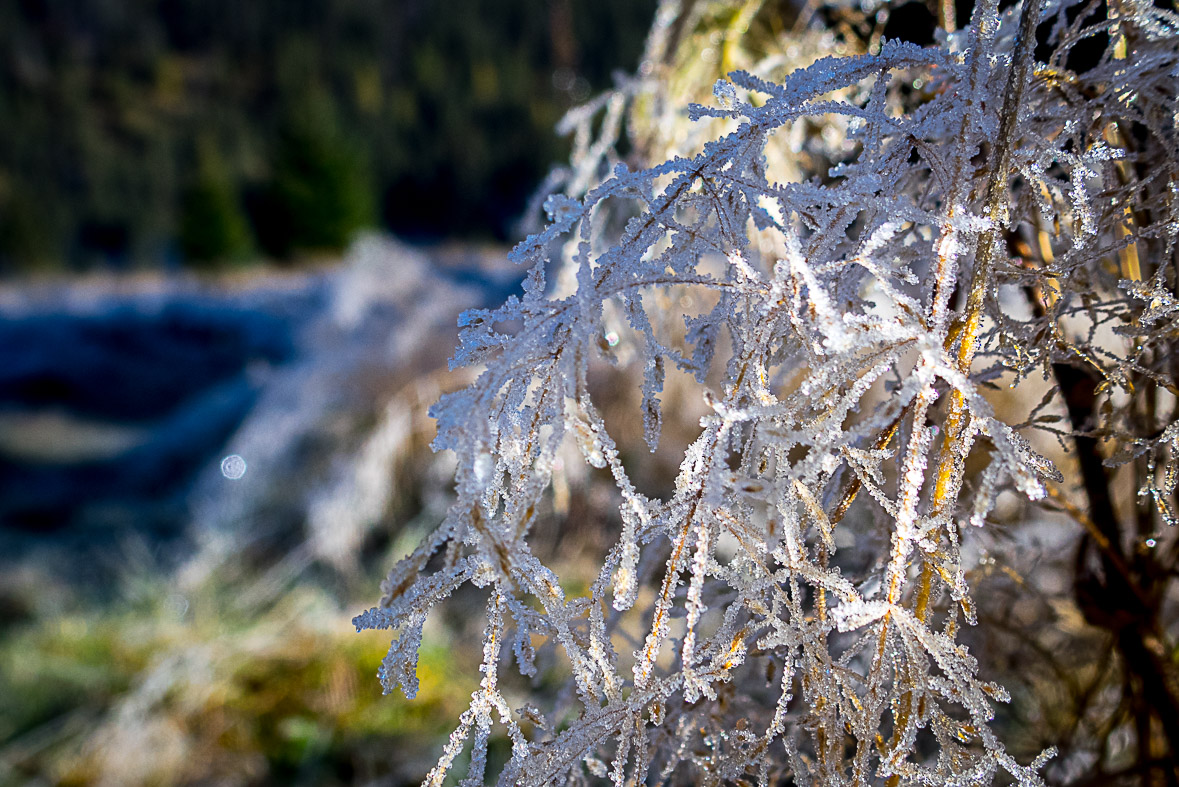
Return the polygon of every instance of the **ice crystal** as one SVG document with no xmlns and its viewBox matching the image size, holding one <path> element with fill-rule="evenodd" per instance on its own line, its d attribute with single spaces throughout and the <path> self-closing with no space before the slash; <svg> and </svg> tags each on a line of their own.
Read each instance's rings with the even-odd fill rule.
<svg viewBox="0 0 1179 787">
<path fill-rule="evenodd" d="M 978 2 L 969 25 L 928 48 L 886 39 L 871 53 L 819 58 L 781 77 L 777 61 L 750 64 L 714 85 L 712 103 L 692 105 L 686 128 L 666 104 L 659 64 L 674 50 L 676 25 L 694 25 L 693 4 L 663 1 L 640 77 L 569 115 L 574 160 L 543 205 L 550 223 L 514 248 L 512 259 L 531 268 L 523 293 L 498 308 L 466 312 L 454 364 L 482 367 L 476 382 L 437 403 L 438 447 L 458 455 L 457 500 L 435 533 L 392 569 L 379 606 L 355 618 L 356 627 L 398 631 L 380 671 L 383 686 L 413 695 L 422 624 L 433 607 L 467 582 L 488 594 L 481 684 L 426 782 L 439 784 L 466 750 L 469 784 L 484 783 L 491 729 L 504 729 L 513 749 L 499 783 L 710 783 L 915 784 L 983 784 L 1004 772 L 1021 785 L 1037 785 L 1051 751 L 1020 765 L 991 728 L 995 703 L 1009 699 L 957 637 L 959 616 L 975 621 L 961 546 L 988 518 L 1005 488 L 1040 501 L 1064 476 L 988 401 L 994 378 L 1040 364 L 1086 364 L 1113 384 L 1134 371 L 1077 327 L 1079 319 L 1121 320 L 1121 332 L 1151 348 L 1174 335 L 1174 271 L 1140 262 L 1148 252 L 1171 259 L 1176 235 L 1176 17 L 1147 3 L 1126 7 L 1136 46 L 1108 51 L 1085 77 L 1059 65 L 1081 31 L 1065 19 L 1064 5 L 1028 0 L 1003 13 L 995 0 Z M 545 506 L 556 456 L 570 446 L 617 489 L 621 527 L 586 594 L 571 597 L 531 548 L 530 531 Z M 594 398 L 590 372 L 607 362 L 632 372 L 645 442 L 654 451 L 673 412 L 665 412 L 669 369 L 690 374 L 706 410 L 666 499 L 647 499 L 630 480 L 638 457 L 620 450 Z M 1179 424 L 1153 437 L 1125 441 L 1113 462 L 1150 459 L 1143 491 L 1171 524 Z M 568 690 L 514 711 L 498 687 L 508 643 L 523 675 L 538 675 L 538 649 L 556 653 L 571 677 Z M 614 148 L 628 111 L 633 134 L 667 161 L 640 170 L 621 163 Z M 1156 174 L 1130 172 L 1147 142 L 1168 156 Z M 1033 316 L 1022 320 L 1001 302 L 1003 286 L 1018 286 Z M 1053 20 L 1048 64 L 1033 59 L 1036 26 Z M 665 120 L 684 132 L 667 148 L 652 130 Z M 1127 206 L 1158 198 L 1150 221 Z M 1008 250 L 1022 243 L 1039 250 L 1013 261 Z M 1117 129 L 1137 123 L 1134 140 Z"/>
</svg>

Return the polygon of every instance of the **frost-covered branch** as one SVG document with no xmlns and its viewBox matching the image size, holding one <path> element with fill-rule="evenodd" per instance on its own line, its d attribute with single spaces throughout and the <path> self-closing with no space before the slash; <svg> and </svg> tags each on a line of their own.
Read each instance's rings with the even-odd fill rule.
<svg viewBox="0 0 1179 787">
<path fill-rule="evenodd" d="M 979 2 L 968 25 L 928 47 L 892 40 L 870 42 L 866 53 L 813 59 L 775 81 L 782 60 L 769 57 L 717 83 L 712 101 L 690 107 L 678 150 L 651 167 L 631 167 L 613 152 L 625 113 L 645 152 L 664 148 L 652 118 L 672 118 L 658 97 L 662 68 L 706 5 L 662 3 L 647 74 L 567 120 L 580 134 L 565 190 L 545 201 L 550 223 L 512 252 L 529 270 L 522 293 L 497 309 L 467 312 L 454 364 L 483 366 L 476 382 L 437 403 L 438 447 L 458 455 L 457 498 L 441 527 L 390 573 L 380 606 L 355 618 L 356 626 L 397 632 L 380 677 L 386 690 L 415 691 L 415 654 L 429 610 L 467 582 L 489 594 L 482 681 L 430 780 L 439 783 L 469 744 L 472 784 L 482 783 L 490 729 L 502 724 L 513 744 L 501 784 L 573 783 L 594 777 L 625 783 L 674 783 L 981 784 L 1003 772 L 1022 785 L 1038 785 L 1051 751 L 1019 763 L 994 725 L 995 705 L 1010 699 L 963 642 L 963 626 L 977 623 L 967 546 L 1007 488 L 1032 501 L 1049 500 L 1066 478 L 1017 428 L 1002 417 L 991 392 L 997 377 L 1025 380 L 1030 369 L 1072 364 L 1127 394 L 1072 428 L 1116 437 L 1147 475 L 1141 492 L 1170 523 L 1175 489 L 1175 415 L 1152 410 L 1156 434 L 1144 434 L 1133 397 L 1143 387 L 1175 393 L 1176 236 L 1179 218 L 1176 122 L 1179 61 L 1174 13 L 1126 2 L 1100 26 L 1117 41 L 1083 74 L 1061 65 L 1080 32 L 1054 0 L 1026 0 L 1002 13 L 995 2 Z M 535 553 L 529 537 L 539 517 L 553 517 L 549 486 L 573 451 L 617 491 L 619 530 L 586 592 L 575 595 Z M 635 483 L 634 435 L 613 433 L 590 379 L 611 363 L 633 379 L 646 444 L 654 451 L 672 413 L 663 407 L 670 380 L 693 391 L 705 409 L 666 496 L 643 495 Z M 568 672 L 570 691 L 535 697 L 544 708 L 514 711 L 497 683 L 511 652 L 524 676 Z M 812 51 L 816 31 L 799 33 L 796 58 Z M 1035 307 L 1021 317 L 1012 300 Z"/>
</svg>

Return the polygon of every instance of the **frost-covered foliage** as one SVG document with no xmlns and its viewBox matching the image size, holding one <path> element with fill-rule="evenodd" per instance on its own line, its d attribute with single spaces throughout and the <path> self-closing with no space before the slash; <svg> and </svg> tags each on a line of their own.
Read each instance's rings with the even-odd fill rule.
<svg viewBox="0 0 1179 787">
<path fill-rule="evenodd" d="M 515 248 L 513 258 L 530 267 L 523 293 L 497 309 L 466 312 L 454 365 L 483 365 L 476 383 L 439 401 L 437 447 L 458 454 L 457 499 L 443 523 L 391 571 L 379 605 L 355 618 L 356 626 L 397 632 L 379 675 L 386 690 L 416 694 L 416 655 L 430 610 L 468 582 L 487 594 L 482 681 L 426 783 L 439 784 L 461 758 L 470 784 L 483 784 L 493 729 L 512 741 L 500 784 L 613 783 L 984 784 L 997 777 L 1036 786 L 1053 751 L 1018 762 L 993 724 L 996 704 L 1010 699 L 962 642 L 964 628 L 976 624 L 968 547 L 1005 489 L 1033 501 L 1095 494 L 1084 454 L 1079 478 L 1069 479 L 1026 438 L 1060 428 L 1059 457 L 1108 436 L 1121 446 L 1110 462 L 1140 462 L 1153 548 L 1175 517 L 1176 234 L 1179 229 L 1179 18 L 1140 0 L 1111 4 L 1101 20 L 1052 0 L 1026 0 L 1005 11 L 984 0 L 961 31 L 939 30 L 937 46 L 873 40 L 864 54 L 824 57 L 786 72 L 774 57 L 716 83 L 713 101 L 689 108 L 692 129 L 662 138 L 669 160 L 640 170 L 622 162 L 613 145 L 631 105 L 658 119 L 658 60 L 685 8 L 665 1 L 649 44 L 647 72 L 568 120 L 578 131 L 574 165 L 545 205 L 551 223 Z M 559 455 L 569 443 L 616 488 L 621 528 L 588 589 L 576 594 L 530 548 L 530 530 L 547 503 Z M 645 440 L 654 449 L 669 418 L 660 401 L 670 374 L 689 378 L 707 407 L 666 500 L 642 495 L 596 402 L 590 377 L 602 361 L 635 371 Z M 1049 390 L 1026 422 L 1007 423 L 994 401 L 999 381 Z M 512 663 L 523 675 L 548 680 L 568 674 L 567 690 L 537 689 L 530 703 L 516 708 L 502 682 Z M 1065 66 L 1074 44 L 1097 35 L 1109 37 L 1105 52 L 1081 74 Z M 803 21 L 794 58 L 815 50 L 825 32 Z"/>
</svg>

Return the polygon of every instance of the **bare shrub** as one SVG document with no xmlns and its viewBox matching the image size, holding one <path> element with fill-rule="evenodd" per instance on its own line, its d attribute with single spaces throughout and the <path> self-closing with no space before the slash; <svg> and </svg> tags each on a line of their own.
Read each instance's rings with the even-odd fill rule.
<svg viewBox="0 0 1179 787">
<path fill-rule="evenodd" d="M 459 758 L 469 759 L 467 783 L 483 784 L 493 728 L 503 728 L 512 745 L 500 784 L 614 783 L 985 784 L 997 778 L 1038 786 L 1053 749 L 1016 757 L 994 710 L 1010 697 L 962 642 L 978 620 L 972 578 L 984 581 L 997 558 L 1019 577 L 1019 549 L 985 555 L 978 546 L 1000 494 L 1011 489 L 1028 502 L 1018 516 L 1062 509 L 1083 526 L 1070 602 L 1108 640 L 1147 704 L 1131 775 L 1174 769 L 1179 742 L 1179 692 L 1162 614 L 1177 546 L 1173 531 L 1179 425 L 1175 415 L 1179 62 L 1176 14 L 1138 1 L 1071 9 L 1063 2 L 1027 0 L 1007 10 L 981 1 L 961 31 L 945 7 L 933 47 L 867 36 L 860 52 L 813 59 L 837 38 L 810 6 L 783 44 L 717 82 L 709 105 L 692 105 L 684 122 L 674 106 L 677 52 L 712 13 L 716 64 L 740 60 L 729 40 L 758 28 L 762 4 L 662 3 L 640 77 L 568 117 L 576 142 L 573 164 L 544 205 L 551 222 L 512 252 L 529 270 L 523 293 L 497 309 L 467 311 L 454 364 L 483 366 L 477 381 L 437 403 L 438 447 L 457 453 L 457 499 L 442 524 L 389 573 L 379 605 L 355 618 L 356 626 L 397 632 L 379 675 L 385 689 L 416 693 L 415 658 L 430 609 L 469 582 L 487 594 L 481 683 L 426 783 L 440 784 Z M 569 443 L 617 494 L 620 528 L 587 591 L 572 593 L 529 546 L 534 522 L 549 511 L 555 460 Z M 590 368 L 604 359 L 639 377 L 642 434 L 653 451 L 672 412 L 660 404 L 668 374 L 685 374 L 705 407 L 667 496 L 641 494 L 590 389 Z M 569 676 L 564 691 L 537 688 L 525 702 L 500 679 L 512 660 L 525 677 Z M 1038 391 L 1021 422 L 996 405 L 998 384 Z M 1097 35 L 1110 42 L 1084 71 L 1068 60 L 1074 46 Z M 635 151 L 662 163 L 632 167 L 614 152 L 627 122 Z M 1115 502 L 1115 465 L 1131 475 L 1137 498 Z M 1104 740 L 1069 738 L 1095 757 Z"/>
</svg>

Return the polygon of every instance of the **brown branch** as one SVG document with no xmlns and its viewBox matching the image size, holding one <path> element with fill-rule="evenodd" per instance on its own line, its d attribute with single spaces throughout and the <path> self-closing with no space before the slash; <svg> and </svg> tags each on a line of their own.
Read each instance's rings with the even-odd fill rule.
<svg viewBox="0 0 1179 787">
<path fill-rule="evenodd" d="M 1108 544 L 1107 549 L 1096 549 L 1102 569 L 1100 577 L 1088 567 L 1087 556 L 1094 544 L 1095 534 L 1086 533 L 1077 549 L 1074 597 L 1087 622 L 1113 633 L 1126 670 L 1140 681 L 1145 695 L 1151 698 L 1149 710 L 1161 723 L 1169 746 L 1168 769 L 1179 775 L 1179 695 L 1173 670 L 1157 630 L 1158 602 L 1140 588 L 1134 577 L 1120 571 L 1118 563 L 1126 564 L 1120 529 L 1097 440 L 1089 434 L 1097 397 L 1097 381 L 1086 371 L 1067 364 L 1053 364 L 1053 371 L 1065 402 L 1074 432 L 1074 442 L 1089 508 L 1089 517 Z"/>
</svg>

